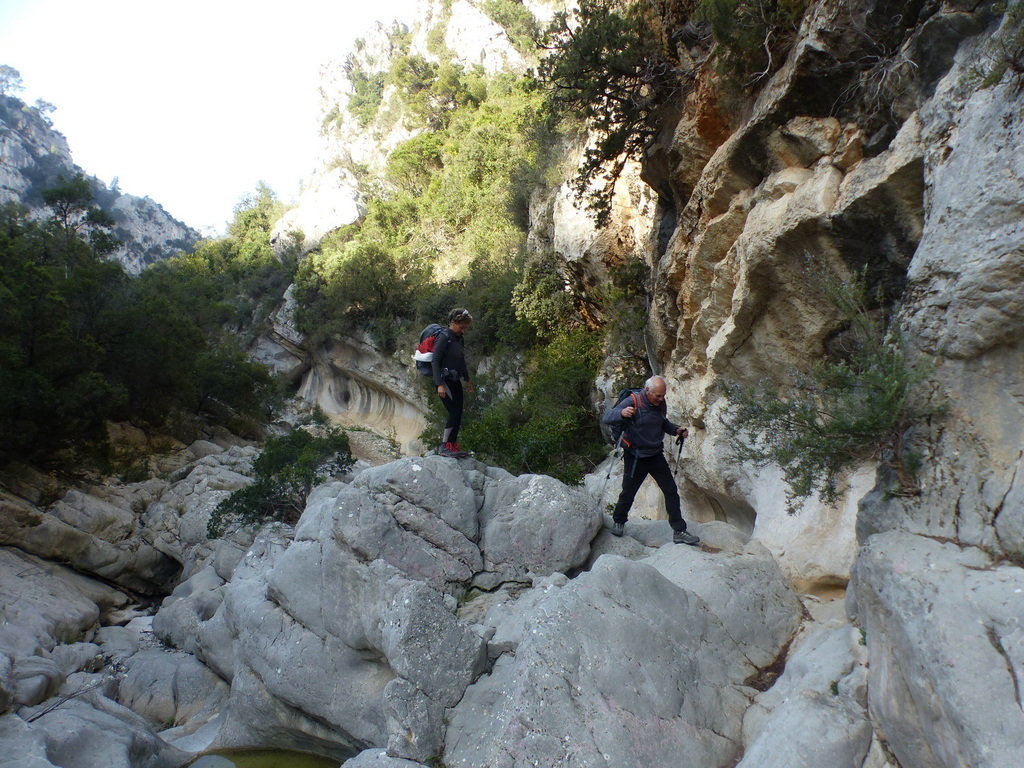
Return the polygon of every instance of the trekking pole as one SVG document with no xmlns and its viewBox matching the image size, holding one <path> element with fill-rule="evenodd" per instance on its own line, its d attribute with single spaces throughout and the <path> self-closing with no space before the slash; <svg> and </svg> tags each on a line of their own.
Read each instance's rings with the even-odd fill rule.
<svg viewBox="0 0 1024 768">
<path fill-rule="evenodd" d="M 676 442 L 678 446 L 677 459 L 674 473 L 677 486 L 679 481 L 678 474 L 678 470 L 681 463 L 681 455 L 686 437 L 686 434 L 680 433 L 676 438 Z"/>
<path fill-rule="evenodd" d="M 606 491 L 609 480 L 615 465 L 615 461 L 618 457 L 622 439 L 622 434 L 620 434 L 612 453 L 612 461 L 608 463 L 608 468 L 606 474 L 598 499 L 599 511 L 603 511 L 600 507 L 604 499 L 604 495 Z"/>
</svg>

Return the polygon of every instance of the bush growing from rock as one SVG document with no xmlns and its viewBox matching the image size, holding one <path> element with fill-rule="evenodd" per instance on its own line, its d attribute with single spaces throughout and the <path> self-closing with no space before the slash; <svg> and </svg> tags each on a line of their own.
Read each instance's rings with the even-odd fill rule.
<svg viewBox="0 0 1024 768">
<path fill-rule="evenodd" d="M 839 311 L 848 329 L 849 347 L 843 359 L 821 359 L 813 365 L 809 374 L 793 372 L 794 382 L 785 394 L 773 381 L 750 387 L 729 380 L 722 385 L 733 406 L 725 420 L 733 437 L 733 459 L 761 466 L 778 464 L 789 487 L 787 495 L 789 512 L 794 512 L 802 500 L 817 493 L 827 504 L 839 501 L 841 472 L 861 461 L 876 457 L 895 471 L 900 486 L 893 493 L 915 496 L 920 490 L 914 477 L 920 458 L 905 445 L 905 435 L 914 422 L 940 411 L 933 405 L 917 406 L 913 391 L 931 375 L 931 365 L 910 360 L 895 330 L 883 331 L 867 307 L 863 279 L 841 283 L 825 277 L 822 287 L 830 301 Z"/>
<path fill-rule="evenodd" d="M 211 515 L 207 528 L 209 535 L 215 539 L 239 527 L 255 527 L 270 521 L 295 523 L 305 509 L 306 499 L 313 487 L 329 477 L 346 471 L 353 463 L 347 434 L 336 428 L 329 428 L 316 433 L 301 428 L 285 436 L 268 438 L 263 451 L 253 462 L 253 483 L 233 493 L 218 505 Z"/>
</svg>

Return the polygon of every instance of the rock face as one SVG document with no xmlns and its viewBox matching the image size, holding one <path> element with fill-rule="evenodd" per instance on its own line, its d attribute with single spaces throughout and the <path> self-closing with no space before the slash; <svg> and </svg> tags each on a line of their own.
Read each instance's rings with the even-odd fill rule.
<svg viewBox="0 0 1024 768">
<path fill-rule="evenodd" d="M 382 434 L 393 436 L 404 452 L 417 453 L 423 451 L 418 438 L 426 425 L 426 404 L 414 371 L 394 358 L 383 355 L 365 339 L 351 338 L 334 338 L 310 355 L 310 365 L 304 374 L 297 394 L 307 402 L 318 405 L 335 420 L 342 424 L 374 428 Z"/>
<path fill-rule="evenodd" d="M 902 766 L 913 768 L 937 765 L 1013 766 L 1019 764 L 1024 744 L 1024 713 L 1021 709 L 1019 682 L 1024 672 L 1024 638 L 1017 624 L 1024 606 L 1024 568 L 995 561 L 981 550 L 895 531 L 872 536 L 861 550 L 854 571 L 854 613 L 865 633 L 870 664 L 868 673 L 869 709 Z"/>
<path fill-rule="evenodd" d="M 612 766 L 633 764 L 640 754 L 652 765 L 728 765 L 740 754 L 740 715 L 750 704 L 749 678 L 774 661 L 799 626 L 801 607 L 769 553 L 757 544 L 747 549 L 724 526 L 701 533 L 729 552 L 713 555 L 670 545 L 638 563 L 610 554 L 600 557 L 589 572 L 563 586 L 540 586 L 538 598 L 520 597 L 521 602 L 531 601 L 529 614 L 523 621 L 509 621 L 507 612 L 492 610 L 487 616 L 503 639 L 503 651 L 488 676 L 471 686 L 451 718 L 445 755 L 445 765 L 567 765 Z"/>
<path fill-rule="evenodd" d="M 990 59 L 1008 22 L 985 8 L 946 8 L 907 25 L 901 50 L 918 65 L 917 79 L 906 81 L 880 129 L 876 112 L 821 109 L 812 98 L 816 88 L 838 87 L 842 62 L 858 51 L 849 31 L 877 30 L 889 7 L 885 3 L 844 4 L 825 2 L 812 6 L 791 55 L 752 105 L 749 116 L 731 132 L 712 131 L 716 107 L 699 82 L 689 97 L 676 133 L 651 160 L 673 178 L 674 232 L 663 248 L 648 239 L 647 256 L 656 276 L 649 330 L 656 342 L 655 359 L 670 381 L 669 402 L 676 422 L 692 425 L 684 463 L 685 498 L 696 519 L 726 519 L 751 530 L 774 552 L 793 583 L 823 593 L 844 587 L 859 543 L 874 533 L 895 527 L 1012 552 L 1021 551 L 1020 433 L 1024 416 L 1016 373 L 1021 369 L 1019 225 L 1014 201 L 1021 195 L 1015 150 L 1022 118 L 1011 77 L 986 90 L 970 79 L 973 62 Z M 870 287 L 892 302 L 906 345 L 936 367 L 931 388 L 918 396 L 949 405 L 946 417 L 907 436 L 925 459 L 919 498 L 888 498 L 889 476 L 881 472 L 871 493 L 876 465 L 867 463 L 850 476 L 847 496 L 835 510 L 811 500 L 794 520 L 786 517 L 779 474 L 735 467 L 727 459 L 719 385 L 723 379 L 753 384 L 764 378 L 785 384 L 793 371 L 807 370 L 839 327 L 833 311 L 806 271 L 808 263 L 843 274 L 865 268 Z"/>
<path fill-rule="evenodd" d="M 154 625 L 159 634 L 195 653 L 231 683 L 231 696 L 217 745 L 292 744 L 344 758 L 373 745 L 386 745 L 393 755 L 425 761 L 442 750 L 445 711 L 456 705 L 486 660 L 484 637 L 452 614 L 455 599 L 472 586 L 490 589 L 506 584 L 528 585 L 534 577 L 570 570 L 584 563 L 601 518 L 586 498 L 551 479 L 535 475 L 518 478 L 469 462 L 432 457 L 403 460 L 361 472 L 351 486 L 336 482 L 313 493 L 291 541 L 279 534 L 260 537 L 225 582 L 200 571 L 192 580 L 196 584 L 166 601 Z M 205 617 L 191 624 L 192 647 L 181 641 L 181 618 L 170 622 L 164 615 Z"/>
<path fill-rule="evenodd" d="M 68 179 L 84 172 L 73 161 L 67 139 L 52 128 L 46 116 L 12 96 L 0 95 L 0 203 L 17 202 L 31 209 L 40 217 L 48 214 L 40 192 L 57 184 L 61 175 Z M 149 198 L 123 194 L 92 177 L 88 177 L 97 204 L 115 219 L 113 233 L 124 244 L 110 256 L 122 264 L 128 274 L 137 275 L 149 265 L 182 252 L 190 252 L 199 238 L 199 233 L 171 216 L 157 203 Z"/>
</svg>

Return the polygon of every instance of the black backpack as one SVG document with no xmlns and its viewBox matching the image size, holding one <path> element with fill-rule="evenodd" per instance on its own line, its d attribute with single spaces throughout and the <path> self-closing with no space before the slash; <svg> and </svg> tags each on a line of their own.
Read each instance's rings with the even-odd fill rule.
<svg viewBox="0 0 1024 768">
<path fill-rule="evenodd" d="M 438 336 L 445 331 L 444 327 L 436 323 L 431 323 L 424 328 L 419 337 L 419 343 L 413 354 L 416 367 L 419 373 L 426 376 L 432 376 L 432 363 L 435 343 Z"/>
<path fill-rule="evenodd" d="M 633 389 L 627 388 L 619 391 L 618 395 L 612 408 L 619 406 L 627 397 L 633 397 L 633 405 L 638 411 L 641 407 L 641 400 L 640 395 L 644 389 L 640 388 Z M 610 440 L 617 450 L 623 439 L 622 437 L 627 423 L 610 424 Z"/>
</svg>

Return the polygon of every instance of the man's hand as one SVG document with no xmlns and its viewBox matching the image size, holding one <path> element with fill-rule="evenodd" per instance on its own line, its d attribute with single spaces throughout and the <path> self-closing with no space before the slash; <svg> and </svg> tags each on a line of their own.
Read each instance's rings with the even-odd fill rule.
<svg viewBox="0 0 1024 768">
<path fill-rule="evenodd" d="M 688 428 L 679 428 L 675 434 L 679 437 L 684 438 L 688 437 Z"/>
<path fill-rule="evenodd" d="M 472 382 L 467 382 L 466 387 L 466 392 L 471 394 L 475 391 L 474 390 Z"/>
<path fill-rule="evenodd" d="M 437 386 L 437 393 L 440 398 L 444 399 L 447 394 L 446 387 L 442 384 Z"/>
<path fill-rule="evenodd" d="M 636 412 L 636 408 L 633 406 L 628 406 L 621 411 L 622 417 L 626 419 L 632 418 Z"/>
</svg>

